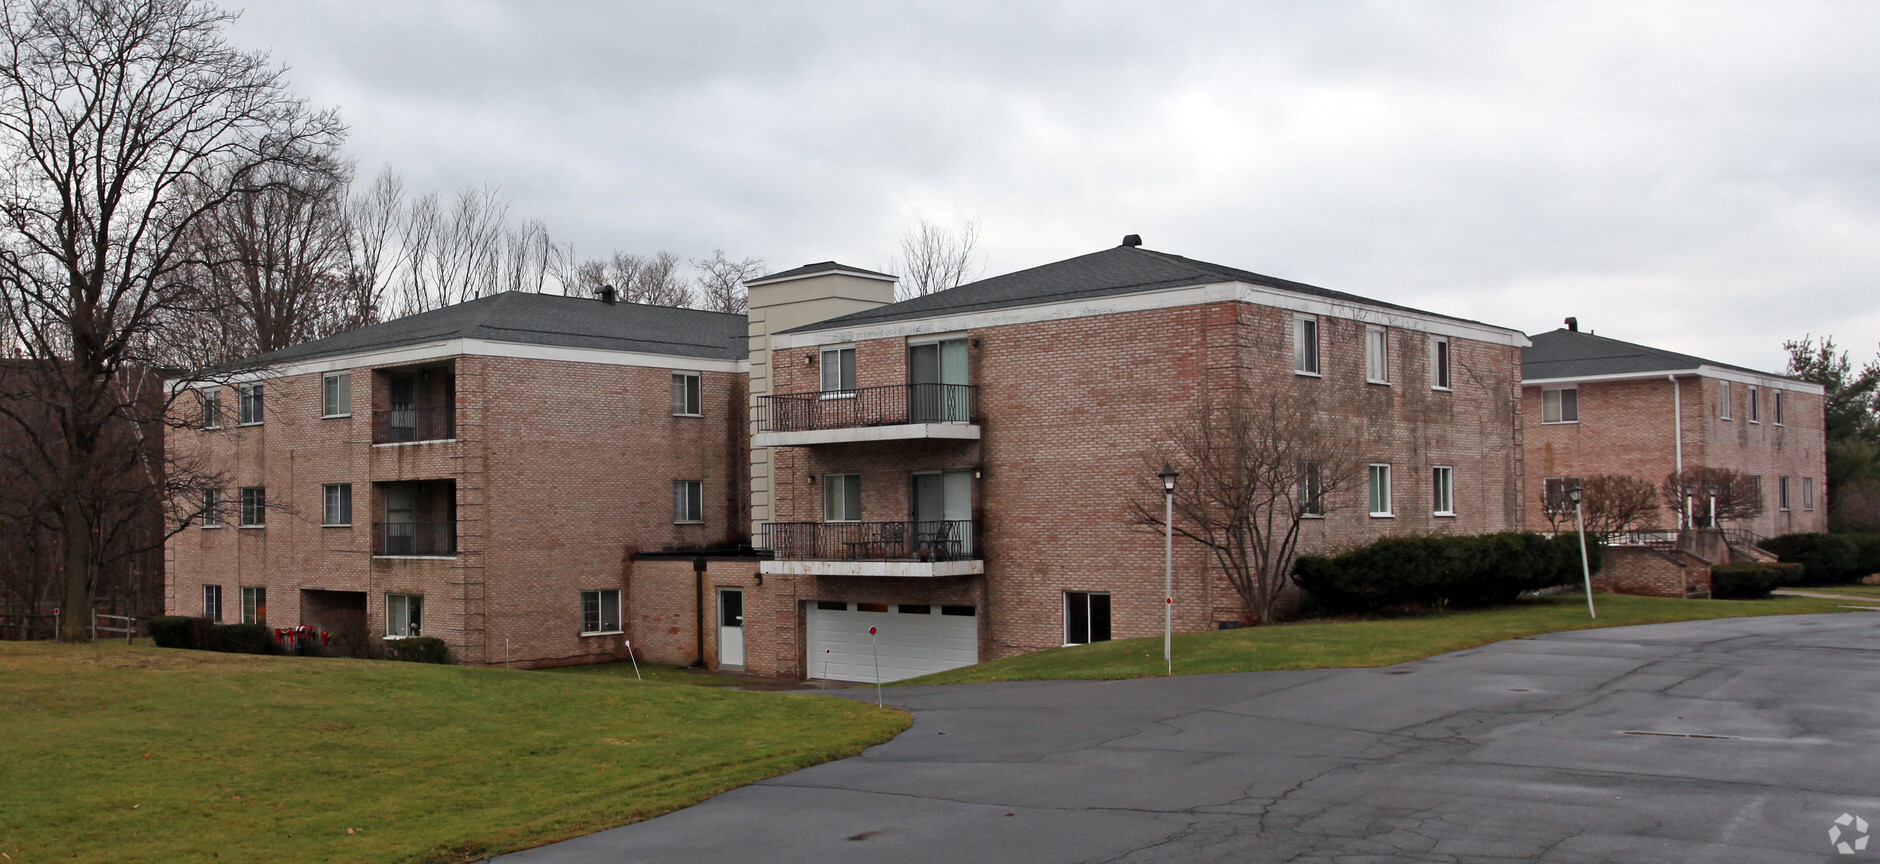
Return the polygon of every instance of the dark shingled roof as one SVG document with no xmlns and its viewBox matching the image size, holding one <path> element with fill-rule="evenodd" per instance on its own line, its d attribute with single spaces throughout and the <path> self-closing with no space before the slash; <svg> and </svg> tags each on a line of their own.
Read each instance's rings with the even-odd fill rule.
<svg viewBox="0 0 1880 864">
<path fill-rule="evenodd" d="M 595 299 L 523 292 L 505 292 L 343 333 L 251 358 L 243 364 L 271 365 L 456 338 L 466 338 L 560 347 L 625 351 L 699 358 L 737 360 L 746 358 L 747 317 L 740 315 L 621 302 L 611 306 Z"/>
<path fill-rule="evenodd" d="M 1530 336 L 1532 345 L 1523 352 L 1523 380 L 1544 380 L 1658 372 L 1687 372 L 1702 366 L 1710 366 L 1757 375 L 1780 378 L 1784 376 L 1599 336 L 1575 330 L 1559 329 Z"/>
<path fill-rule="evenodd" d="M 827 261 L 805 265 L 793 269 L 765 275 L 748 281 L 744 284 L 761 284 L 772 281 L 788 278 L 811 275 L 818 273 L 834 271 L 844 271 L 889 279 L 896 279 L 893 275 L 842 264 L 832 261 Z"/>
<path fill-rule="evenodd" d="M 1151 290 L 1236 281 L 1319 298 L 1411 312 L 1457 321 L 1475 322 L 1237 269 L 1137 247 L 1121 246 L 963 285 L 956 288 L 795 328 L 787 332 L 805 332 L 1031 305 L 1142 292 Z"/>
</svg>

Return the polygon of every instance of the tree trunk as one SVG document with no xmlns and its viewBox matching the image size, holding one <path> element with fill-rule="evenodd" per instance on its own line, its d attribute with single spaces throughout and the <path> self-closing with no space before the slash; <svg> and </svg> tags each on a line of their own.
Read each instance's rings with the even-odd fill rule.
<svg viewBox="0 0 1880 864">
<path fill-rule="evenodd" d="M 91 531 L 82 509 L 75 504 L 69 504 L 63 516 L 64 561 L 65 583 L 61 608 L 62 616 L 58 641 L 75 642 L 89 641 L 88 617 L 93 600 Z"/>
</svg>

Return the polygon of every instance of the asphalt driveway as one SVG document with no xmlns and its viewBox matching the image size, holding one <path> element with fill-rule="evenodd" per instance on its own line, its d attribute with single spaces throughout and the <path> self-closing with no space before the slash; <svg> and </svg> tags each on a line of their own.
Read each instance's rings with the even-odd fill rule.
<svg viewBox="0 0 1880 864">
<path fill-rule="evenodd" d="M 497 859 L 510 864 L 617 862 L 1364 862 L 1368 861 L 1767 862 L 1880 860 L 1880 843 L 1839 855 L 1828 834 L 1842 813 L 1860 817 L 1880 834 L 1880 614 L 1850 614 L 1697 622 L 1569 633 L 1516 640 L 1382 669 L 1254 673 L 1108 682 L 1043 682 L 887 689 L 887 699 L 914 711 L 913 728 L 867 753 L 742 788 L 664 817 Z M 1861 825 L 1850 821 L 1839 837 L 1852 850 Z"/>
</svg>

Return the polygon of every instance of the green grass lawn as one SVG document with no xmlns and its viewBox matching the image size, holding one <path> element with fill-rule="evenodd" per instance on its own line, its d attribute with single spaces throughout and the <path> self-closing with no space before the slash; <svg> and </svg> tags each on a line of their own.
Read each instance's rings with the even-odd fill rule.
<svg viewBox="0 0 1880 864">
<path fill-rule="evenodd" d="M 1845 595 L 1850 596 L 1880 599 L 1880 586 L 1875 586 L 1856 584 L 1804 587 L 1797 587 L 1791 590 L 1811 593 Z"/>
<path fill-rule="evenodd" d="M 0 643 L 0 851 L 7 862 L 431 862 L 463 860 L 539 844 L 655 816 L 759 779 L 854 753 L 899 733 L 910 722 L 903 713 L 819 696 L 741 692 L 593 675 L 559 675 L 383 662 L 257 657 L 112 645 L 58 646 L 41 643 Z"/>
<path fill-rule="evenodd" d="M 538 670 L 545 673 L 622 678 L 632 681 L 640 680 L 713 687 L 736 687 L 746 683 L 737 677 L 684 667 L 659 664 L 639 663 L 637 668 L 638 676 L 632 662 L 609 662 L 560 667 Z"/>
<path fill-rule="evenodd" d="M 1312 620 L 1274 626 L 1174 636 L 1175 673 L 1182 674 L 1390 665 L 1506 639 L 1557 631 L 1731 617 L 1849 611 L 1833 600 L 1785 597 L 1748 601 L 1690 600 L 1595 594 L 1599 619 L 1589 620 L 1583 595 L 1566 595 L 1522 601 L 1510 607 L 1399 618 Z M 1040 651 L 898 682 L 903 685 L 1054 679 L 1118 679 L 1165 675 L 1160 636 Z"/>
</svg>

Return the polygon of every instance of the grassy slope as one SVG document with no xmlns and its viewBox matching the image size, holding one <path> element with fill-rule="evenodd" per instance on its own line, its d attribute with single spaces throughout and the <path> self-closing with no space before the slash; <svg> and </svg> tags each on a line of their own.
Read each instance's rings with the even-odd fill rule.
<svg viewBox="0 0 1880 864">
<path fill-rule="evenodd" d="M 1390 665 L 1501 640 L 1556 631 L 1730 617 L 1848 611 L 1838 601 L 1803 598 L 1776 598 L 1752 601 L 1701 601 L 1596 594 L 1599 619 L 1589 621 L 1583 596 L 1562 595 L 1495 609 L 1378 620 L 1315 620 L 1270 627 L 1178 635 L 1174 639 L 1176 674 Z M 1019 680 L 1135 678 L 1165 674 L 1160 636 L 1041 651 L 899 682 L 905 685 Z"/>
<path fill-rule="evenodd" d="M 859 751 L 906 728 L 906 715 L 840 699 L 731 691 L 585 675 L 557 675 L 378 662 L 251 657 L 146 648 L 0 643 L 0 849 L 11 861 L 188 862 L 213 860 L 370 862 L 443 861 L 534 845 L 658 815 L 739 785 Z"/>
<path fill-rule="evenodd" d="M 637 670 L 631 662 L 609 662 L 603 663 L 554 667 L 537 671 L 547 673 L 618 678 L 713 687 L 736 687 L 746 682 L 734 676 L 663 664 L 638 663 Z"/>
</svg>

